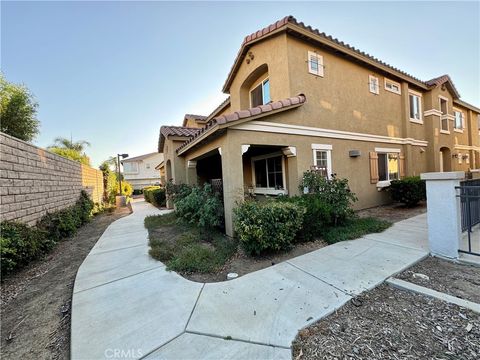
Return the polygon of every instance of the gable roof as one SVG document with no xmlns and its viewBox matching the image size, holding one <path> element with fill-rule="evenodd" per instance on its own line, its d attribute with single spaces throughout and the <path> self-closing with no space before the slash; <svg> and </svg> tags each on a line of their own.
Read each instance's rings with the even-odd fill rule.
<svg viewBox="0 0 480 360">
<path fill-rule="evenodd" d="M 273 102 L 244 110 L 241 110 L 214 118 L 208 121 L 205 127 L 201 129 L 179 147 L 176 150 L 177 154 L 184 152 L 188 146 L 188 148 L 213 134 L 218 130 L 229 126 L 240 121 L 249 121 L 261 117 L 296 108 L 302 105 L 306 102 L 306 96 L 300 93 L 300 95 Z"/>
<path fill-rule="evenodd" d="M 193 120 L 197 122 L 205 122 L 207 118 L 207 116 L 198 115 L 192 114 L 185 114 L 182 127 L 185 127 L 187 123 L 188 120 Z"/>
<path fill-rule="evenodd" d="M 134 157 L 124 159 L 121 161 L 122 163 L 127 162 L 136 161 L 140 161 L 147 158 L 152 156 L 158 154 L 158 152 L 153 152 L 151 153 L 150 153 Z"/>
<path fill-rule="evenodd" d="M 182 127 L 176 126 L 161 126 L 158 147 L 158 152 L 162 154 L 164 143 L 166 138 L 170 136 L 175 136 L 187 138 L 193 137 L 193 136 L 202 129 L 198 128 Z"/>
<path fill-rule="evenodd" d="M 298 22 L 293 16 L 287 16 L 278 21 L 245 37 L 233 65 L 223 86 L 223 92 L 228 93 L 232 82 L 249 48 L 254 44 L 269 37 L 284 31 L 288 32 L 288 34 L 303 38 L 307 38 L 315 41 L 336 51 L 339 51 L 356 59 L 406 80 L 424 89 L 428 89 L 427 85 L 421 80 L 393 66 L 382 61 L 375 57 L 337 39 L 318 30 L 306 25 L 302 22 Z"/>
<path fill-rule="evenodd" d="M 449 87 L 450 92 L 454 95 L 454 98 L 459 99 L 460 95 L 454 85 L 453 82 L 448 74 L 446 74 L 432 79 L 425 82 L 429 87 L 443 86 L 444 84 Z"/>
</svg>

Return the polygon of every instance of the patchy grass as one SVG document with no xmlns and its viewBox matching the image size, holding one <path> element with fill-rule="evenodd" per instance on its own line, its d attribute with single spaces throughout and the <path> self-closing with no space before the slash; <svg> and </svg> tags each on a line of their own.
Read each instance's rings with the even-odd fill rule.
<svg viewBox="0 0 480 360">
<path fill-rule="evenodd" d="M 383 231 L 390 227 L 393 224 L 391 222 L 370 217 L 365 218 L 356 218 L 348 221 L 345 225 L 331 228 L 327 229 L 323 235 L 323 239 L 328 243 L 331 244 L 342 241 L 355 239 L 370 233 L 378 233 Z"/>
<path fill-rule="evenodd" d="M 168 269 L 182 273 L 214 273 L 220 270 L 225 263 L 233 256 L 237 250 L 237 242 L 225 236 L 218 231 L 213 231 L 207 235 L 201 232 L 199 228 L 191 224 L 187 224 L 179 220 L 173 212 L 165 215 L 153 216 L 145 218 L 145 227 L 149 230 L 150 248 L 149 254 L 154 258 L 165 263 Z"/>
</svg>

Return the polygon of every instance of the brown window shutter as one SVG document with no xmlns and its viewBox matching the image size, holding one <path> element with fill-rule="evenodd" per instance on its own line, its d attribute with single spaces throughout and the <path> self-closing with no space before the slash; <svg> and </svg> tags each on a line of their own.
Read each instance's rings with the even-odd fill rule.
<svg viewBox="0 0 480 360">
<path fill-rule="evenodd" d="M 399 158 L 399 174 L 400 178 L 406 177 L 405 176 L 405 157 L 403 153 L 400 153 Z"/>
<path fill-rule="evenodd" d="M 379 179 L 378 170 L 378 156 L 376 152 L 371 152 L 369 153 L 370 165 L 370 182 L 373 184 L 377 183 Z"/>
</svg>

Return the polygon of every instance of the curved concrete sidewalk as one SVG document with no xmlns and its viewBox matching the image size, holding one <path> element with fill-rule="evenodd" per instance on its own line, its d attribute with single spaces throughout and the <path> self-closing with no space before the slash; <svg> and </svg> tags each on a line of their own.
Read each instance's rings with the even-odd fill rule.
<svg viewBox="0 0 480 360">
<path fill-rule="evenodd" d="M 166 271 L 163 264 L 150 258 L 148 254 L 148 234 L 143 225 L 144 216 L 163 213 L 144 201 L 133 203 L 133 214 L 118 220 L 110 225 L 82 264 L 77 274 L 72 301 L 71 346 L 71 359 L 127 358 L 132 359 L 291 359 L 291 343 L 300 329 L 333 312 L 354 296 L 379 284 L 392 275 L 399 272 L 428 255 L 426 214 L 397 223 L 381 234 L 372 234 L 356 240 L 338 243 L 228 282 L 205 284 L 191 282 L 173 272 Z"/>
</svg>

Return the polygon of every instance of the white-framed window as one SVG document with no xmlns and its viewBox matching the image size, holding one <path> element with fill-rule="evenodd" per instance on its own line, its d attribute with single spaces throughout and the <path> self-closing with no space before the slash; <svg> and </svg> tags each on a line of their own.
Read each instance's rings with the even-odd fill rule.
<svg viewBox="0 0 480 360">
<path fill-rule="evenodd" d="M 270 91 L 269 78 L 266 78 L 253 87 L 253 88 L 250 92 L 250 103 L 251 107 L 254 107 L 267 104 L 271 101 L 270 95 Z"/>
<path fill-rule="evenodd" d="M 385 78 L 384 81 L 384 86 L 385 90 L 389 91 L 396 94 L 401 94 L 401 87 L 400 83 L 393 81 L 389 79 Z"/>
<path fill-rule="evenodd" d="M 369 76 L 369 91 L 374 94 L 379 94 L 379 81 L 378 77 L 377 77 L 370 75 Z"/>
<path fill-rule="evenodd" d="M 308 51 L 308 72 L 315 75 L 323 77 L 324 75 L 324 71 L 323 56 L 320 55 L 315 52 L 311 51 Z"/>
<path fill-rule="evenodd" d="M 449 120 L 447 116 L 443 115 L 440 118 L 440 131 L 441 133 L 445 133 L 449 134 L 450 133 L 449 126 Z"/>
<path fill-rule="evenodd" d="M 286 190 L 285 163 L 283 154 L 279 152 L 271 154 L 254 157 L 252 157 L 252 178 L 255 189 L 255 193 L 260 194 L 270 195 L 287 194 Z"/>
<path fill-rule="evenodd" d="M 463 112 L 459 111 L 461 110 L 454 109 L 454 129 L 458 131 L 463 131 L 464 127 L 464 119 Z"/>
<path fill-rule="evenodd" d="M 123 169 L 124 173 L 138 173 L 138 163 L 136 162 L 126 162 L 124 163 L 123 164 Z"/>
<path fill-rule="evenodd" d="M 326 178 L 330 178 L 332 174 L 332 159 L 331 155 L 332 151 L 332 145 L 326 144 L 312 144 L 313 158 L 313 169 L 318 171 L 322 173 Z"/>
<path fill-rule="evenodd" d="M 421 106 L 421 96 L 419 93 L 413 92 L 409 92 L 409 111 L 410 121 L 415 122 L 422 123 Z"/>
<path fill-rule="evenodd" d="M 447 115 L 448 113 L 448 99 L 442 96 L 439 96 L 439 110 L 441 111 L 442 115 Z"/>
<path fill-rule="evenodd" d="M 400 177 L 400 169 L 399 164 L 400 160 L 400 149 L 380 148 L 376 148 L 375 151 L 377 152 L 378 160 L 378 169 L 379 185 L 383 185 L 388 186 L 391 180 L 398 180 Z"/>
</svg>

